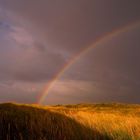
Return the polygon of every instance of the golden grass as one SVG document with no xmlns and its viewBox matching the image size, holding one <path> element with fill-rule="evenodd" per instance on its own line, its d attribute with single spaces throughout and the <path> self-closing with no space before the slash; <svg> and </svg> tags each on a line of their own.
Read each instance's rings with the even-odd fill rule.
<svg viewBox="0 0 140 140">
<path fill-rule="evenodd" d="M 60 112 L 82 124 L 85 126 L 98 131 L 100 133 L 105 134 L 109 136 L 113 139 L 120 140 L 124 139 L 140 140 L 140 106 L 138 105 L 134 105 L 114 104 L 105 104 L 105 107 L 104 105 L 96 104 L 98 105 L 94 104 L 96 105 L 92 105 L 80 107 L 73 107 L 67 108 L 66 106 L 48 107 L 48 109 L 54 110 Z"/>
<path fill-rule="evenodd" d="M 30 124 L 33 128 L 29 128 L 34 130 L 34 127 L 39 127 L 38 132 L 36 129 L 38 128 L 35 128 L 37 134 L 39 132 L 38 136 L 42 135 L 42 131 L 49 132 L 50 136 L 48 134 L 46 139 L 45 135 L 43 140 L 140 140 L 140 106 L 138 105 L 116 104 L 95 104 L 89 105 L 85 104 L 73 105 L 68 105 L 62 106 L 60 105 L 54 106 L 22 105 L 17 105 L 16 103 L 15 107 L 15 111 L 19 109 L 19 111 L 23 116 L 24 114 L 24 120 L 26 117 L 26 121 L 28 121 L 28 115 L 32 123 Z M 25 122 L 24 122 L 20 116 L 17 111 L 14 115 L 16 119 L 16 123 L 21 121 L 23 126 Z M 0 108 L 0 114 L 2 114 L 2 110 Z M 36 140 L 41 140 L 41 138 L 39 139 L 33 139 Z M 13 112 L 11 116 L 11 119 L 13 116 Z M 8 114 L 8 112 L 5 113 Z M 19 107 L 18 109 L 16 108 Z M 1 115 L 0 118 L 1 120 Z"/>
<path fill-rule="evenodd" d="M 127 116 L 119 114 L 103 113 L 92 113 L 80 111 L 74 114 L 69 114 L 67 115 L 73 118 L 77 121 L 91 128 L 93 128 L 97 130 L 101 133 L 107 133 L 113 137 L 115 137 L 114 134 L 114 132 L 123 132 L 127 134 L 132 138 L 134 139 L 140 137 L 140 118 L 135 116 Z"/>
</svg>

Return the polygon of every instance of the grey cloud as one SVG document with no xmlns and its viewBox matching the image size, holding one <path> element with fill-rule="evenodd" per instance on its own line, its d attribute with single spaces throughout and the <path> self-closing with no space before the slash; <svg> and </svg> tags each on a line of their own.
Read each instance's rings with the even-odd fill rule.
<svg viewBox="0 0 140 140">
<path fill-rule="evenodd" d="M 113 0 L 101 1 L 96 0 L 94 1 L 90 0 L 84 1 L 86 0 L 77 0 L 79 1 L 71 0 L 72 1 L 66 0 L 59 0 L 61 1 L 53 0 L 55 1 L 41 0 L 40 2 L 32 0 L 28 1 L 18 0 L 13 0 L 12 2 L 8 0 L 1 0 L 2 5 L 7 8 L 14 12 L 25 19 L 31 22 L 39 31 L 45 35 L 48 44 L 60 49 L 61 49 L 75 53 L 93 41 L 98 37 L 103 34 L 112 30 L 117 27 L 122 26 L 132 21 L 138 20 L 140 16 L 139 7 L 139 1 L 134 1 L 128 0 L 126 5 L 126 0 L 112 1 Z"/>
<path fill-rule="evenodd" d="M 68 80 L 62 81 L 61 80 L 57 82 L 56 83 L 54 86 L 49 92 L 44 100 L 43 104 L 61 104 L 82 103 L 87 103 L 112 102 L 139 103 L 139 96 L 140 98 L 139 92 L 140 92 L 139 88 L 140 87 L 135 85 L 135 87 L 134 89 L 134 85 L 128 86 L 124 86 L 124 85 L 117 87 L 115 86 L 117 85 L 113 85 L 106 83 L 86 81 L 76 80 Z M 80 85 L 80 89 L 79 87 Z"/>
<path fill-rule="evenodd" d="M 131 103 L 135 102 L 139 103 L 140 94 L 140 77 L 139 73 L 140 69 L 140 63 L 139 65 L 140 56 L 139 54 L 140 50 L 140 46 L 139 48 L 140 42 L 139 38 L 140 34 L 140 27 L 137 27 L 136 29 L 128 31 L 128 32 L 114 38 L 113 38 L 108 42 L 101 44 L 95 48 L 94 48 L 84 56 L 79 59 L 80 60 L 76 62 L 69 68 L 71 69 L 67 70 L 61 78 L 61 80 L 67 79 L 68 80 L 72 80 L 70 79 L 77 81 L 77 80 L 88 81 L 92 82 L 96 84 L 96 89 L 90 89 L 91 95 L 89 95 L 89 100 L 96 101 L 106 101 L 131 102 Z M 80 94 L 77 89 L 77 93 L 79 97 L 81 95 Z"/>
<path fill-rule="evenodd" d="M 1 60 L 0 62 L 1 72 L 0 74 L 1 80 L 7 80 L 11 79 L 16 80 L 32 81 L 49 80 L 53 77 L 53 75 L 59 71 L 63 65 L 65 61 L 65 58 L 61 55 L 63 54 L 57 53 L 54 49 L 50 49 L 49 47 L 38 40 L 36 36 L 31 33 L 31 31 L 27 31 L 27 29 L 20 25 L 9 24 L 9 22 L 3 22 L 2 20 L 2 25 L 3 31 L 1 39 L 1 53 L 0 51 L 1 57 L 0 55 Z M 10 26 L 10 29 L 5 27 L 7 27 L 7 25 Z"/>
<path fill-rule="evenodd" d="M 140 0 L 131 1 L 133 0 L 108 0 L 104 1 L 94 0 L 52 0 L 54 1 L 46 0 L 0 0 L 0 84 L 0 101 L 6 101 L 10 99 L 23 102 L 33 102 L 37 97 L 39 91 L 44 88 L 44 83 L 48 83 L 63 67 L 73 56 L 92 43 L 99 37 L 115 29 L 135 21 L 140 20 Z M 58 84 L 52 90 L 52 94 L 48 99 L 50 103 L 59 101 L 61 103 L 75 103 L 84 101 L 88 102 L 99 101 L 114 101 L 139 102 L 139 88 L 140 80 L 139 73 L 140 69 L 139 60 L 140 44 L 139 40 L 140 32 L 138 27 L 137 29 L 113 39 L 99 47 L 94 49 L 73 65 L 60 79 L 64 82 L 63 80 L 73 80 L 73 84 L 71 83 Z M 39 90 L 35 91 L 25 91 L 22 89 L 31 88 L 33 83 L 40 86 Z M 56 91 L 61 87 L 66 88 L 66 91 Z M 25 98 L 27 93 L 31 98 Z M 14 85 L 19 85 L 12 88 L 10 87 Z M 67 96 L 64 92 L 68 92 Z M 78 86 L 81 85 L 84 89 Z M 21 82 L 23 84 L 16 84 Z M 84 90 L 87 88 L 88 91 Z M 2 98 L 4 95 L 5 99 Z"/>
</svg>

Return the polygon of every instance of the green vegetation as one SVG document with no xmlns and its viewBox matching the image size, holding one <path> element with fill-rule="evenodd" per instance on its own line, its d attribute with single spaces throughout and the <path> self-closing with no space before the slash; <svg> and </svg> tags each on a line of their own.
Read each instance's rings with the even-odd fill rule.
<svg viewBox="0 0 140 140">
<path fill-rule="evenodd" d="M 140 140 L 140 106 L 138 105 L 113 104 L 89 104 L 67 105 L 46 106 L 30 105 L 23 105 L 8 103 L 0 104 L 0 140 Z"/>
</svg>

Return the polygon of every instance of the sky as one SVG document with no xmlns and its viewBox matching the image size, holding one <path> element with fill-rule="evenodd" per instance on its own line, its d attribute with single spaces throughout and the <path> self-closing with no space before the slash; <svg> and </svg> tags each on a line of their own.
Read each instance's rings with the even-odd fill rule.
<svg viewBox="0 0 140 140">
<path fill-rule="evenodd" d="M 140 0 L 52 0 L 0 0 L 0 102 L 16 102 L 21 103 L 62 104 L 85 103 L 108 102 L 140 103 L 140 54 Z M 93 45 L 98 40 L 102 40 L 102 38 L 107 38 L 108 35 L 120 29 L 125 30 L 115 35 L 91 48 L 90 50 L 79 56 L 80 52 Z M 42 102 L 38 102 L 43 95 L 44 97 Z M 67 69 L 63 70 L 68 64 L 69 66 Z M 131 27 L 126 30 L 125 31 L 126 26 Z M 57 77 L 57 76 L 60 72 L 62 74 Z M 76 57 L 79 59 L 72 59 Z M 134 26 L 136 22 L 137 26 Z"/>
</svg>

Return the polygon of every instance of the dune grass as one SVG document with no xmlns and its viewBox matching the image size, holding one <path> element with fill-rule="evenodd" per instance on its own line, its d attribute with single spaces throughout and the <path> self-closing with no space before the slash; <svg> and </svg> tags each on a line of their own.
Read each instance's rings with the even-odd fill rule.
<svg viewBox="0 0 140 140">
<path fill-rule="evenodd" d="M 65 105 L 49 106 L 27 105 L 21 105 L 15 104 L 8 103 L 4 104 L 0 104 L 0 140 L 140 140 L 140 105 L 114 104 L 89 104 L 69 105 Z"/>
</svg>

